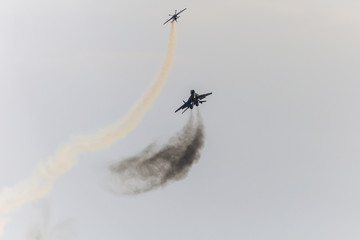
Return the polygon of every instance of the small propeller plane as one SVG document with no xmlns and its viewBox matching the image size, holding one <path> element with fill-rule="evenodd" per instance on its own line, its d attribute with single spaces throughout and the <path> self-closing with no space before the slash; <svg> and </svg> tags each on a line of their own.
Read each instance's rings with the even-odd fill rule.
<svg viewBox="0 0 360 240">
<path fill-rule="evenodd" d="M 212 94 L 212 92 L 204 94 L 199 95 L 193 90 L 190 91 L 191 95 L 188 100 L 187 102 L 183 101 L 185 103 L 175 111 L 175 113 L 180 110 L 182 109 L 186 109 L 181 113 L 184 113 L 188 108 L 193 109 L 194 105 L 198 106 L 199 104 L 200 103 L 207 102 L 201 99 L 203 99 L 207 96 Z"/>
<path fill-rule="evenodd" d="M 177 21 L 177 19 L 181 16 L 178 16 L 180 13 L 186 10 L 186 8 L 177 13 L 177 10 L 175 10 L 175 14 L 171 15 L 171 14 L 168 15 L 172 17 L 171 18 L 167 20 L 164 24 L 164 26 L 167 22 L 171 21 L 171 23 L 174 21 L 178 22 Z"/>
</svg>

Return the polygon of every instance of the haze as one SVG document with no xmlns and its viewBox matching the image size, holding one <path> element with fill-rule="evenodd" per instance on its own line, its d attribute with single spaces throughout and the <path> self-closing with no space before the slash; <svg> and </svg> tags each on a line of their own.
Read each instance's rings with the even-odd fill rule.
<svg viewBox="0 0 360 240">
<path fill-rule="evenodd" d="M 171 25 L 162 25 L 170 13 L 187 7 L 177 22 L 177 48 L 173 66 L 165 86 L 151 108 L 133 131 L 106 149 L 80 155 L 78 164 L 55 182 L 51 192 L 40 200 L 24 205 L 11 214 L 0 239 L 25 240 L 35 224 L 48 221 L 48 231 L 70 218 L 71 231 L 53 239 L 135 239 L 261 239 L 360 239 L 358 223 L 360 219 L 359 164 L 359 88 L 360 25 L 359 2 L 350 0 L 335 1 L 231 1 L 79 1 L 5 0 L 0 2 L 0 80 L 0 108 L 2 112 L 0 120 L 0 191 L 29 178 L 36 167 L 54 155 L 57 149 L 73 137 L 94 133 L 121 118 L 141 95 L 160 68 L 166 52 Z M 199 107 L 203 119 L 205 139 L 200 158 L 191 168 L 185 178 L 149 192 L 127 197 L 112 194 L 109 190 L 109 164 L 134 156 L 154 141 L 164 142 L 184 127 L 190 115 L 189 110 L 181 115 L 173 112 L 188 98 L 191 88 L 200 93 L 213 92 L 206 103 Z M 44 221 L 41 208 L 49 205 L 50 217 Z"/>
</svg>

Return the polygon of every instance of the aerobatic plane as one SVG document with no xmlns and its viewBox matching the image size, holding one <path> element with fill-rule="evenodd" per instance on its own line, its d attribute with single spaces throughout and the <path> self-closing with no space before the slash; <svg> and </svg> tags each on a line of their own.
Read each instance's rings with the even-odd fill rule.
<svg viewBox="0 0 360 240">
<path fill-rule="evenodd" d="M 212 94 L 212 92 L 204 94 L 199 95 L 193 90 L 190 91 L 191 95 L 186 103 L 183 99 L 184 104 L 178 108 L 175 112 L 175 113 L 180 110 L 182 109 L 186 109 L 181 113 L 184 113 L 188 108 L 193 109 L 194 105 L 198 106 L 199 104 L 200 103 L 207 102 L 201 99 L 203 99 L 207 96 Z"/>
<path fill-rule="evenodd" d="M 165 24 L 170 21 L 171 21 L 171 23 L 174 21 L 178 22 L 177 21 L 177 19 L 181 16 L 178 16 L 180 13 L 186 10 L 186 8 L 177 13 L 177 10 L 175 10 L 175 14 L 172 15 L 173 14 L 169 14 L 169 16 L 171 16 L 171 18 L 167 20 L 164 24 Z"/>
</svg>

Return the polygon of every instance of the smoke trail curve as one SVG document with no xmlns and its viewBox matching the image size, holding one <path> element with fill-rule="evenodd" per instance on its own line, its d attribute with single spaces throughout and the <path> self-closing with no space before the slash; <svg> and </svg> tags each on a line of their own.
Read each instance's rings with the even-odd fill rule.
<svg viewBox="0 0 360 240">
<path fill-rule="evenodd" d="M 51 191 L 55 180 L 74 167 L 78 160 L 77 157 L 80 153 L 87 151 L 95 151 L 109 147 L 113 143 L 120 138 L 124 137 L 138 125 L 146 112 L 151 106 L 163 88 L 172 66 L 175 54 L 176 44 L 176 24 L 173 22 L 171 29 L 167 51 L 159 72 L 156 78 L 154 78 L 147 88 L 137 101 L 133 104 L 126 114 L 118 121 L 104 128 L 92 135 L 81 136 L 74 138 L 57 150 L 52 158 L 45 162 L 38 165 L 30 178 L 11 187 L 3 189 L 0 195 L 0 238 L 5 224 L 10 220 L 4 216 L 9 214 L 17 208 L 28 202 L 42 198 Z"/>
<path fill-rule="evenodd" d="M 198 118 L 194 121 L 192 114 L 183 129 L 170 139 L 167 144 L 159 148 L 155 144 L 151 144 L 140 153 L 134 156 L 110 165 L 109 169 L 112 175 L 111 190 L 115 193 L 126 195 L 131 195 L 143 193 L 164 186 L 171 181 L 175 181 L 185 178 L 193 163 L 197 162 L 200 157 L 200 151 L 204 143 L 204 129 L 201 117 L 198 111 Z"/>
</svg>

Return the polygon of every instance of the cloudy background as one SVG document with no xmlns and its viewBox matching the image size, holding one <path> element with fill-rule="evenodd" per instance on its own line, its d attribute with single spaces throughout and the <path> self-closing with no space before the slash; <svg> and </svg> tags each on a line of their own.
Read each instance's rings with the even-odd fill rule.
<svg viewBox="0 0 360 240">
<path fill-rule="evenodd" d="M 270 1 L 231 0 L 217 1 L 127 1 L 87 1 L 3 0 L 0 4 L 0 134 L 0 188 L 10 187 L 30 177 L 36 166 L 50 157 L 73 136 L 91 134 L 121 118 L 146 88 L 160 68 L 166 49 L 171 26 L 162 24 L 175 9 L 188 8 L 181 16 L 177 25 L 177 49 L 174 65 L 164 89 L 139 126 L 125 138 L 118 141 L 108 149 L 93 153 L 82 154 L 76 167 L 56 181 L 52 192 L 41 200 L 24 205 L 8 216 L 11 220 L 5 227 L 2 239 L 16 240 L 27 239 L 36 224 L 48 221 L 48 232 L 65 221 L 69 227 L 60 228 L 58 235 L 42 239 L 86 239 L 90 240 L 143 239 L 360 239 L 360 178 L 358 174 L 360 169 L 360 111 L 358 105 L 360 98 L 360 29 L 359 2 L 354 0 Z M 210 91 L 214 93 L 200 109 L 205 125 L 205 144 L 198 163 L 194 165 L 185 179 L 154 191 L 132 197 L 115 195 L 108 190 L 109 178 L 108 165 L 138 153 L 154 140 L 165 141 L 186 123 L 189 113 L 181 115 L 172 113 L 189 94 L 190 88 L 202 93 Z M 49 218 L 42 216 L 44 206 L 49 209 Z"/>
</svg>

